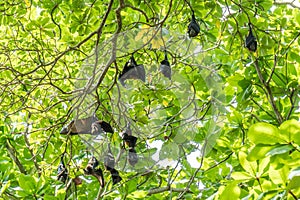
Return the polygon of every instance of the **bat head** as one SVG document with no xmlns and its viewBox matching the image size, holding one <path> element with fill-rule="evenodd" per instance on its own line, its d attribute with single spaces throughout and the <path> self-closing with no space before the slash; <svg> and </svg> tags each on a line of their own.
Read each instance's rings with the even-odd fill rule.
<svg viewBox="0 0 300 200">
<path fill-rule="evenodd" d="M 129 135 L 125 132 L 123 135 L 123 140 L 130 148 L 134 148 L 136 144 L 137 138 L 137 137 L 130 135 Z"/>
<path fill-rule="evenodd" d="M 84 170 L 85 174 L 90 175 L 91 175 L 95 172 L 94 171 L 99 164 L 98 160 L 93 156 L 89 161 L 85 169 Z"/>
</svg>

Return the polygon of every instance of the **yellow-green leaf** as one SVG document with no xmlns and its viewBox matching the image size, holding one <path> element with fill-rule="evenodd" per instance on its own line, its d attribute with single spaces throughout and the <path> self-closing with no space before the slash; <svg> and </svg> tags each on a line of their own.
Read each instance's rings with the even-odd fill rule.
<svg viewBox="0 0 300 200">
<path fill-rule="evenodd" d="M 248 137 L 250 140 L 252 142 L 256 144 L 270 144 L 283 143 L 285 142 L 280 135 L 278 128 L 273 125 L 264 122 L 260 122 L 255 124 L 250 127 L 248 133 Z"/>
</svg>

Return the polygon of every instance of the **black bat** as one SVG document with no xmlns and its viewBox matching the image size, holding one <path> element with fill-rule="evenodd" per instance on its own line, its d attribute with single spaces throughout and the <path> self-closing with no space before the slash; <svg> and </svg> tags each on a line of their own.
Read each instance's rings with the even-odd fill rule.
<svg viewBox="0 0 300 200">
<path fill-rule="evenodd" d="M 114 132 L 110 124 L 104 121 L 100 120 L 98 120 L 98 118 L 94 116 L 93 116 L 91 117 L 90 117 L 83 119 L 72 120 L 67 126 L 63 127 L 63 128 L 60 132 L 60 134 L 68 134 L 72 135 L 83 134 L 100 134 L 104 131 L 105 132 L 113 133 Z"/>
<path fill-rule="evenodd" d="M 252 32 L 251 24 L 249 22 L 249 33 L 247 37 L 246 36 L 246 41 L 245 43 L 247 44 L 245 44 L 249 51 L 255 52 L 257 49 L 257 42 L 255 37 Z"/>
<path fill-rule="evenodd" d="M 128 123 L 126 129 L 123 133 L 122 138 L 126 145 L 128 145 L 129 149 L 128 156 L 127 154 L 127 159 L 130 165 L 134 166 L 138 161 L 138 157 L 135 150 L 135 146 L 137 141 L 137 137 L 133 136 L 132 137 L 132 132 L 130 128 L 130 123 Z"/>
<path fill-rule="evenodd" d="M 117 184 L 118 183 L 122 180 L 121 176 L 120 176 L 118 171 L 117 170 L 113 168 L 114 169 L 108 170 L 110 171 L 113 183 L 113 185 Z"/>
<path fill-rule="evenodd" d="M 119 76 L 119 80 L 122 85 L 125 86 L 125 80 L 130 79 L 139 79 L 145 82 L 145 70 L 143 65 L 142 64 L 138 65 L 137 64 L 133 56 L 131 56 L 130 60 L 126 62 L 126 63 L 122 72 Z"/>
<path fill-rule="evenodd" d="M 97 178 L 102 188 L 103 188 L 105 183 L 104 180 L 103 173 L 99 165 L 99 163 L 97 159 L 93 156 L 89 161 L 88 164 L 84 170 L 85 174 L 87 175 L 91 175 Z"/>
<path fill-rule="evenodd" d="M 123 135 L 123 141 L 127 144 L 129 148 L 134 148 L 136 144 L 137 138 L 137 137 L 130 135 L 129 135 L 125 132 Z"/>
<path fill-rule="evenodd" d="M 170 64 L 167 57 L 167 52 L 165 52 L 165 57 L 163 61 L 161 62 L 160 66 L 160 70 L 162 74 L 166 77 L 171 80 L 171 69 Z"/>
<path fill-rule="evenodd" d="M 189 37 L 194 37 L 198 35 L 200 31 L 200 27 L 196 20 L 194 13 L 192 15 L 192 19 L 189 25 L 188 26 L 188 33 Z"/>
<path fill-rule="evenodd" d="M 106 155 L 104 159 L 104 165 L 106 169 L 106 170 L 110 171 L 110 170 L 114 169 L 115 165 L 115 160 L 110 148 L 110 145 L 108 145 L 108 150 Z"/>
<path fill-rule="evenodd" d="M 65 183 L 68 177 L 68 172 L 66 168 L 63 160 L 63 156 L 61 156 L 61 160 L 57 170 L 57 180 L 59 180 L 63 182 L 64 183 Z"/>
<path fill-rule="evenodd" d="M 129 148 L 128 157 L 127 156 L 128 162 L 131 164 L 129 165 L 135 166 L 133 165 L 137 164 L 138 160 L 138 157 L 134 148 Z"/>
</svg>

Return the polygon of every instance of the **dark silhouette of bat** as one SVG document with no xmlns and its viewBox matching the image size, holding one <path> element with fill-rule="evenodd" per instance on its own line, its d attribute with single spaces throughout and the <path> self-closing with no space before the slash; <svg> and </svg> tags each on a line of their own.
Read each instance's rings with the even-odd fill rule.
<svg viewBox="0 0 300 200">
<path fill-rule="evenodd" d="M 84 170 L 85 174 L 87 175 L 91 175 L 97 178 L 99 182 L 101 187 L 103 188 L 105 183 L 104 180 L 103 173 L 99 165 L 99 163 L 97 159 L 93 156 L 89 161 L 88 164 Z"/>
<path fill-rule="evenodd" d="M 114 185 L 120 182 L 122 179 L 119 174 L 119 173 L 116 169 L 112 168 L 114 169 L 108 170 L 110 171 L 113 183 L 113 185 Z"/>
<path fill-rule="evenodd" d="M 165 57 L 163 61 L 161 62 L 160 66 L 160 70 L 162 74 L 166 77 L 171 80 L 171 69 L 170 64 L 167 57 L 167 52 L 165 52 Z"/>
<path fill-rule="evenodd" d="M 131 56 L 130 60 L 126 62 L 126 63 L 122 72 L 119 76 L 119 78 L 118 78 L 121 84 L 125 87 L 125 80 L 130 79 L 139 79 L 145 82 L 145 70 L 143 65 L 142 64 L 138 65 L 137 64 L 133 56 Z"/>
<path fill-rule="evenodd" d="M 68 177 L 68 172 L 65 166 L 63 159 L 64 156 L 62 154 L 61 159 L 61 160 L 57 170 L 57 180 L 61 181 L 61 182 L 65 183 Z"/>
<path fill-rule="evenodd" d="M 249 33 L 247 37 L 246 38 L 245 44 L 249 51 L 255 52 L 257 49 L 257 42 L 255 36 L 254 37 L 252 30 L 250 22 L 249 25 Z"/>
<path fill-rule="evenodd" d="M 188 26 L 188 33 L 189 37 L 194 37 L 198 35 L 200 31 L 200 27 L 196 20 L 194 13 L 193 12 L 192 17 L 190 24 Z"/>
<path fill-rule="evenodd" d="M 131 135 L 132 133 L 130 128 L 130 124 L 128 124 L 125 131 L 124 130 L 122 138 L 125 143 L 129 148 L 128 152 L 127 159 L 130 165 L 134 166 L 138 161 L 138 157 L 135 150 L 135 146 L 137 141 L 137 137 Z"/>
<path fill-rule="evenodd" d="M 91 134 L 95 135 L 100 134 L 103 132 L 107 132 L 112 133 L 114 132 L 110 124 L 104 121 L 100 120 L 98 120 L 98 118 L 94 116 L 93 116 L 91 117 L 90 117 L 83 119 L 72 120 L 67 126 L 63 127 L 63 128 L 60 132 L 60 134 L 68 134 L 72 135 L 83 134 Z"/>
<path fill-rule="evenodd" d="M 123 141 L 124 141 L 126 145 L 128 145 L 129 148 L 135 148 L 136 143 L 137 139 L 137 137 L 130 135 L 129 135 L 125 132 L 123 135 Z"/>
<path fill-rule="evenodd" d="M 112 179 L 113 185 L 114 185 L 122 180 L 122 178 L 120 176 L 118 171 L 114 168 L 115 166 L 115 160 L 110 148 L 110 144 L 108 144 L 108 150 L 107 154 L 104 159 L 104 165 L 106 169 L 106 170 L 110 171 Z"/>
</svg>

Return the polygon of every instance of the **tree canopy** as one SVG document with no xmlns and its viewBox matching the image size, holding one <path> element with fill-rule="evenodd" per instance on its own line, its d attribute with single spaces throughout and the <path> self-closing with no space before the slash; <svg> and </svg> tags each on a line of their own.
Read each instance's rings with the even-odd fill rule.
<svg viewBox="0 0 300 200">
<path fill-rule="evenodd" d="M 0 3 L 0 107 L 0 153 L 0 199 L 223 199 L 300 199 L 300 193 L 300 54 L 300 4 L 295 1 L 267 0 L 261 1 L 221 0 L 215 1 L 175 0 L 64 0 L 5 0 Z"/>
</svg>

